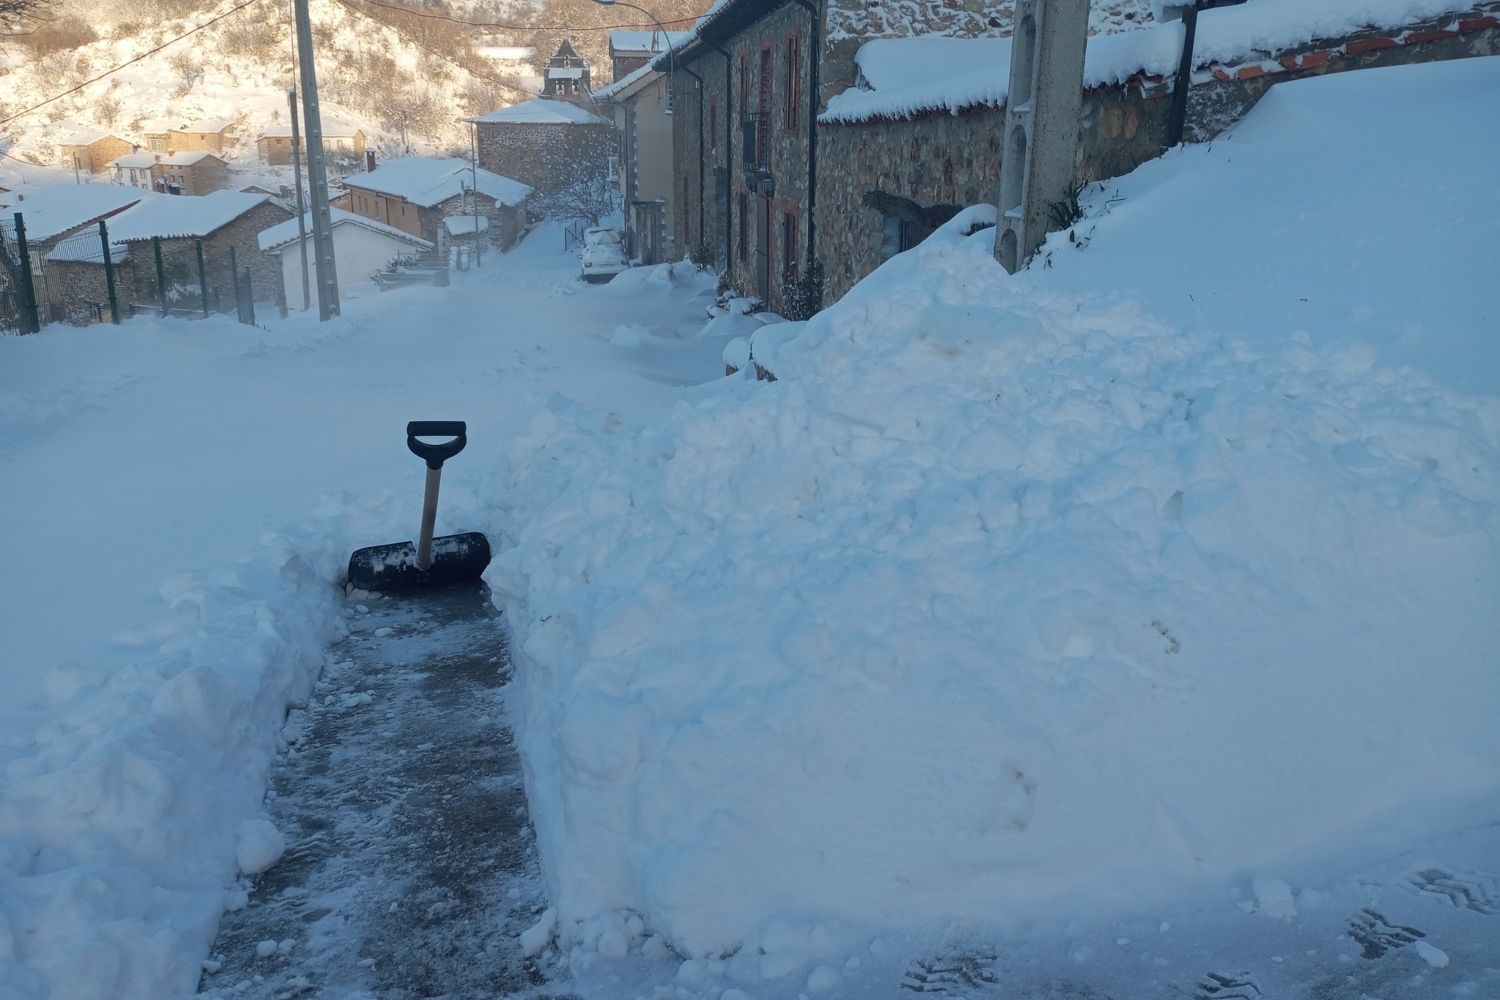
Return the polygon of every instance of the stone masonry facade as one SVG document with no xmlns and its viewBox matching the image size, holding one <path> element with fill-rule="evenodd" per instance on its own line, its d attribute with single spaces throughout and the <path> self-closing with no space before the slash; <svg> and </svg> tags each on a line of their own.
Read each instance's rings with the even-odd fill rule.
<svg viewBox="0 0 1500 1000">
<path fill-rule="evenodd" d="M 837 300 L 893 252 L 904 249 L 962 207 L 997 199 L 1004 108 L 978 107 L 956 114 L 934 112 L 909 119 L 821 125 L 818 203 L 818 248 L 824 276 L 824 305 Z M 1410 63 L 1500 54 L 1500 23 L 1487 9 L 1409 27 L 1399 32 L 1365 32 L 1342 39 L 1317 41 L 1270 58 L 1235 66 L 1215 66 L 1197 73 L 1189 95 L 1186 135 L 1191 142 L 1211 139 L 1243 116 L 1274 83 L 1312 75 Z M 1172 80 L 1139 75 L 1121 86 L 1086 91 L 1075 184 L 1080 185 L 1122 175 L 1160 154 L 1166 140 Z"/>
<path fill-rule="evenodd" d="M 499 122 L 481 122 L 477 124 L 478 160 L 481 167 L 531 186 L 542 200 L 584 177 L 602 177 L 607 173 L 609 158 L 617 152 L 615 129 L 609 124 L 555 124 Z"/>
<path fill-rule="evenodd" d="M 83 261 L 57 261 L 49 263 L 47 278 L 50 293 L 59 307 L 61 320 L 74 325 L 87 325 L 101 321 L 109 322 L 107 277 L 102 263 Z M 115 264 L 115 283 L 117 300 L 120 304 L 122 316 L 126 314 L 126 304 L 136 301 L 132 270 L 126 260 L 116 259 Z"/>
</svg>

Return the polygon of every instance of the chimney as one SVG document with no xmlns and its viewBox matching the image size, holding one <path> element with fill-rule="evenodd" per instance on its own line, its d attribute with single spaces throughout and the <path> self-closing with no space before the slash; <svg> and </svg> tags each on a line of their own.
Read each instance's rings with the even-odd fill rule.
<svg viewBox="0 0 1500 1000">
<path fill-rule="evenodd" d="M 376 160 L 374 150 L 365 150 L 365 172 L 370 172 L 376 170 Z"/>
</svg>

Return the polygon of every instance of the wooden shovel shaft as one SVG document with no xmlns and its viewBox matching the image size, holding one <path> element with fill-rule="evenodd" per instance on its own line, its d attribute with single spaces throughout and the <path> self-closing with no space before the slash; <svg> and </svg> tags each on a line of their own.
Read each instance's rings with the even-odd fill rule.
<svg viewBox="0 0 1500 1000">
<path fill-rule="evenodd" d="M 424 503 L 418 549 L 418 568 L 424 571 L 430 568 L 433 539 L 441 473 L 441 469 L 428 468 L 426 474 Z"/>
</svg>

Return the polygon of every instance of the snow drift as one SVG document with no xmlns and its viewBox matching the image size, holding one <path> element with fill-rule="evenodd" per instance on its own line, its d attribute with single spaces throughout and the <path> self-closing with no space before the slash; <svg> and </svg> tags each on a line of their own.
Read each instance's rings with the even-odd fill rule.
<svg viewBox="0 0 1500 1000">
<path fill-rule="evenodd" d="M 1451 391 L 1413 370 L 1384 367 L 1367 345 L 1322 345 L 1306 334 L 1248 340 L 1204 326 L 1174 329 L 1133 302 L 1104 303 L 1054 291 L 1046 270 L 1010 279 L 993 261 L 982 209 L 969 211 L 776 345 L 775 382 L 735 381 L 633 439 L 602 442 L 585 419 L 550 411 L 512 446 L 500 484 L 520 534 L 489 575 L 513 602 L 532 810 L 561 923 L 587 942 L 608 931 L 602 912 L 634 910 L 689 957 L 735 952 L 772 976 L 796 970 L 837 928 L 902 927 L 948 918 L 998 921 L 1178 893 L 1283 866 L 1347 862 L 1444 825 L 1500 791 L 1495 599 L 1500 590 L 1500 399 Z M 1427 98 L 1454 97 L 1427 75 Z M 1432 306 L 1458 314 L 1469 300 Z"/>
</svg>

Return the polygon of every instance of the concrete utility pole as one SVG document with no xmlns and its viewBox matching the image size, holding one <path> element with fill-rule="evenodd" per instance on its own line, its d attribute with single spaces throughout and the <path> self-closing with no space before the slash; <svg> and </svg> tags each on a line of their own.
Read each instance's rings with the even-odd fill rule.
<svg viewBox="0 0 1500 1000">
<path fill-rule="evenodd" d="M 297 101 L 295 87 L 288 90 L 291 134 L 291 153 L 294 170 L 294 200 L 297 217 L 302 294 L 302 310 L 307 311 L 310 307 L 310 291 L 308 275 L 308 259 L 306 233 L 306 210 L 303 193 Z"/>
<path fill-rule="evenodd" d="M 1006 110 L 995 255 L 1004 268 L 1013 273 L 1025 265 L 1047 233 L 1050 207 L 1069 198 L 1075 170 L 1090 0 L 1016 0 L 1010 78 Z"/>
<path fill-rule="evenodd" d="M 301 81 L 303 93 L 303 116 L 306 130 L 308 174 L 314 235 L 314 261 L 321 321 L 340 315 L 340 310 L 333 244 L 324 147 L 321 127 L 308 0 L 293 0 Z"/>
</svg>

